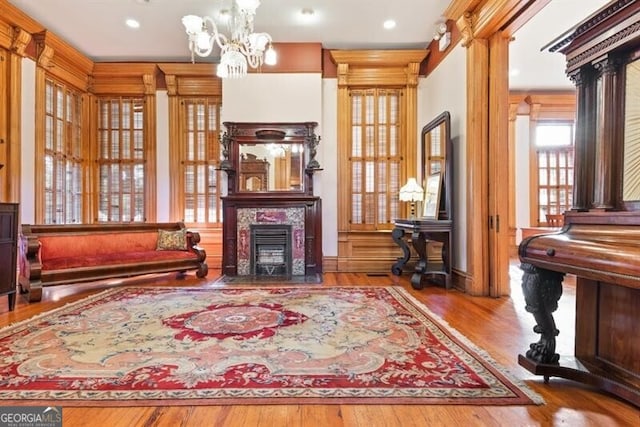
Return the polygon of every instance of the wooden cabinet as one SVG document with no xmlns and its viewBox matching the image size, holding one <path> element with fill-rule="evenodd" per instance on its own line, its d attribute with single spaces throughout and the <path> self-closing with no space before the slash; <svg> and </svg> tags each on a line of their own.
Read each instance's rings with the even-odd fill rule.
<svg viewBox="0 0 640 427">
<path fill-rule="evenodd" d="M 16 296 L 16 285 L 17 269 L 16 265 L 17 255 L 18 212 L 18 204 L 14 203 L 0 203 L 0 295 L 8 295 L 8 300 L 9 310 L 11 311 L 15 308 Z"/>
<path fill-rule="evenodd" d="M 559 232 L 528 237 L 519 245 L 519 255 L 524 273 L 522 286 L 527 310 L 532 313 L 537 324 L 534 331 L 542 336 L 518 357 L 520 364 L 534 373 L 547 378 L 556 376 L 591 384 L 640 407 L 640 341 L 637 334 L 640 321 L 640 182 L 638 178 L 640 145 L 640 24 L 640 1 L 617 0 L 609 3 L 561 37 L 549 50 L 564 53 L 567 60 L 567 72 L 576 85 L 577 117 L 575 137 L 575 163 L 573 208 L 565 213 L 564 226 Z M 553 315 L 562 294 L 562 282 L 565 274 L 576 274 L 575 340 L 574 355 L 562 356 L 556 352 L 556 337 L 563 340 L 562 325 L 556 325 Z"/>
</svg>

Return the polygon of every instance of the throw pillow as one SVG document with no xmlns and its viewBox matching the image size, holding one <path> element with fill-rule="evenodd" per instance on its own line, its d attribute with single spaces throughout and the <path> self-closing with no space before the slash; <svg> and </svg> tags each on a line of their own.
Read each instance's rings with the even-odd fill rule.
<svg viewBox="0 0 640 427">
<path fill-rule="evenodd" d="M 184 229 L 176 231 L 172 231 L 159 229 L 158 231 L 157 250 L 187 250 L 186 234 L 186 230 Z"/>
</svg>

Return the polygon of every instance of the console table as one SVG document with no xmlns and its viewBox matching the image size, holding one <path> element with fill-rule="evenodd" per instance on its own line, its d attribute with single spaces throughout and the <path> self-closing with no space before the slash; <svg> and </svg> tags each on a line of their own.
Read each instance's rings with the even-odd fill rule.
<svg viewBox="0 0 640 427">
<path fill-rule="evenodd" d="M 411 252 L 404 233 L 411 233 L 411 243 L 419 258 L 411 279 L 411 284 L 414 289 L 423 289 L 423 280 L 432 275 L 443 276 L 446 290 L 451 287 L 451 246 L 452 220 L 438 220 L 417 218 L 419 219 L 395 219 L 392 234 L 393 241 L 403 250 L 403 255 L 393 265 L 391 270 L 394 275 L 400 276 L 404 267 L 410 258 Z M 427 248 L 429 242 L 442 242 L 442 262 L 430 262 Z"/>
</svg>

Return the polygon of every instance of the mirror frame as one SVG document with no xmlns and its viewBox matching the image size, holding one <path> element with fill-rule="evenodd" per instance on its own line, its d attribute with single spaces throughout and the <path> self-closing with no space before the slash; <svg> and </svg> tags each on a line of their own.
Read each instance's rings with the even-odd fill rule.
<svg viewBox="0 0 640 427">
<path fill-rule="evenodd" d="M 235 194 L 249 197 L 253 197 L 259 194 L 272 196 L 301 194 L 313 195 L 313 174 L 317 171 L 322 170 L 318 162 L 315 158 L 320 139 L 314 132 L 317 122 L 278 123 L 228 122 L 223 122 L 226 130 L 221 136 L 222 158 L 219 168 L 227 173 L 228 195 Z M 245 144 L 268 144 L 274 142 L 281 144 L 301 144 L 305 147 L 301 165 L 302 175 L 300 179 L 300 189 L 290 190 L 273 190 L 249 191 L 241 189 L 241 158 L 240 147 Z"/>
<path fill-rule="evenodd" d="M 424 126 L 421 132 L 422 168 L 422 176 L 423 188 L 431 172 L 428 168 L 428 163 L 430 160 L 430 143 L 432 132 L 436 129 L 440 128 L 440 137 L 443 138 L 441 148 L 444 152 L 443 155 L 444 159 L 441 166 L 442 184 L 437 220 L 451 220 L 453 216 L 452 209 L 453 164 L 453 153 L 450 120 L 450 115 L 449 111 L 445 111 Z"/>
</svg>

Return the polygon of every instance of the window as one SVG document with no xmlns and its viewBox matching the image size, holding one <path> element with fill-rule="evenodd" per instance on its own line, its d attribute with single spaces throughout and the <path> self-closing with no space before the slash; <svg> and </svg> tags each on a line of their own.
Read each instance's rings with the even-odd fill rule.
<svg viewBox="0 0 640 427">
<path fill-rule="evenodd" d="M 183 110 L 182 117 L 184 121 L 185 142 L 180 165 L 182 174 L 184 178 L 184 205 L 183 220 L 188 223 L 213 224 L 222 223 L 222 209 L 220 201 L 221 192 L 220 179 L 221 172 L 216 169 L 220 156 L 220 146 L 218 138 L 220 131 L 220 97 L 205 97 L 203 98 L 183 98 L 182 102 Z"/>
<path fill-rule="evenodd" d="M 44 199 L 43 203 L 44 223 L 53 224 L 78 223 L 82 222 L 83 167 L 82 140 L 82 98 L 80 93 L 63 84 L 47 78 L 45 82 L 44 135 Z"/>
<path fill-rule="evenodd" d="M 538 221 L 540 225 L 546 224 L 546 214 L 561 214 L 572 207 L 573 200 L 574 146 L 574 122 L 538 122 L 536 128 L 535 141 L 537 160 L 537 180 L 538 212 Z"/>
<path fill-rule="evenodd" d="M 402 94 L 402 89 L 371 89 L 350 89 L 351 109 L 351 133 L 349 162 L 351 174 L 351 230 L 382 230 L 392 228 L 392 220 L 400 216 L 398 196 L 400 185 L 400 169 L 402 162 L 400 151 L 400 137 L 402 126 L 400 118 L 400 101 Z"/>
<path fill-rule="evenodd" d="M 98 103 L 98 221 L 103 222 L 144 222 L 146 218 L 145 207 L 145 181 L 146 167 L 145 134 L 144 130 L 145 104 L 143 97 L 115 97 L 111 98 L 99 98 Z"/>
</svg>

